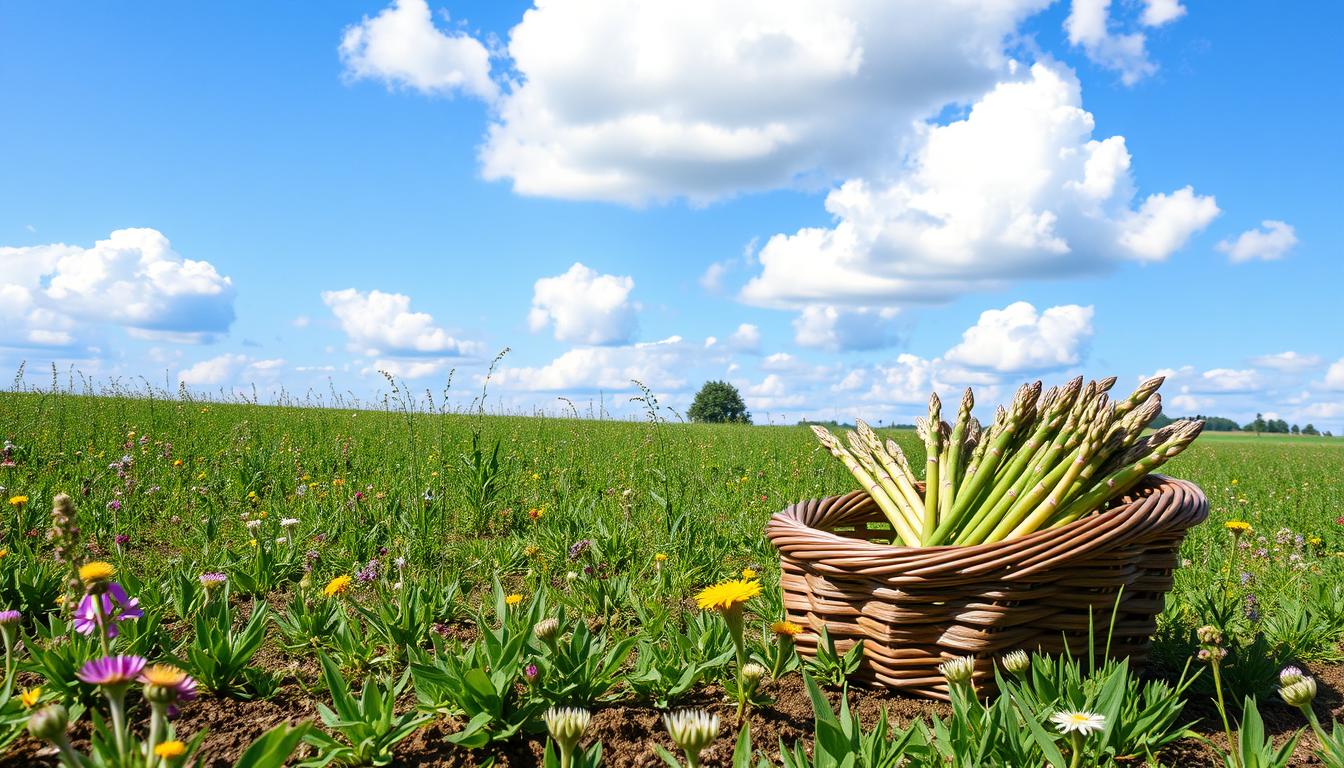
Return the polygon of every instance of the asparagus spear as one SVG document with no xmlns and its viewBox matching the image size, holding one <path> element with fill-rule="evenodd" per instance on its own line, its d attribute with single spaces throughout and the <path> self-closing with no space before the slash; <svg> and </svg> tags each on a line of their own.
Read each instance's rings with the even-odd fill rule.
<svg viewBox="0 0 1344 768">
<path fill-rule="evenodd" d="M 971 418 L 970 413 L 974 403 L 973 389 L 967 387 L 961 400 L 956 423 L 951 434 L 948 449 L 947 471 L 945 475 L 943 485 L 947 490 L 947 498 L 940 498 L 940 506 L 944 509 L 950 509 L 952 500 L 955 496 L 955 485 L 961 481 L 961 467 L 967 434 Z"/>
<path fill-rule="evenodd" d="M 850 452 L 859 460 L 861 464 L 881 485 L 886 493 L 896 504 L 912 529 L 919 525 L 920 517 L 914 506 L 904 494 L 898 483 L 891 475 L 888 469 L 872 451 L 870 446 L 856 432 L 847 432 L 846 436 Z"/>
<path fill-rule="evenodd" d="M 925 445 L 927 457 L 926 465 L 923 524 L 921 540 L 926 542 L 932 537 L 937 526 L 938 516 L 938 502 L 940 494 L 940 454 L 942 450 L 941 399 L 934 393 L 930 396 Z"/>
<path fill-rule="evenodd" d="M 1122 495 L 1132 488 L 1148 474 L 1187 448 L 1202 431 L 1204 420 L 1185 420 L 1174 424 L 1174 428 L 1162 442 L 1154 442 L 1152 450 L 1140 459 L 1113 472 L 1087 492 L 1061 509 L 1053 528 L 1068 524 L 1084 514 L 1098 508 L 1108 500 Z"/>
<path fill-rule="evenodd" d="M 813 425 L 812 430 L 819 440 L 834 456 L 842 461 L 850 472 L 868 492 L 892 525 L 897 537 L 907 546 L 919 546 L 919 537 L 903 518 L 897 505 L 887 494 L 879 482 L 861 466 L 856 458 L 845 449 L 836 437 L 823 427 Z"/>
</svg>

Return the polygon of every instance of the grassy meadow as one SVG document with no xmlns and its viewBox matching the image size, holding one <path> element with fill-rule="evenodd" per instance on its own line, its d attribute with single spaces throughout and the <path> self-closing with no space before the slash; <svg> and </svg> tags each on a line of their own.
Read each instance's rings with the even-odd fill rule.
<svg viewBox="0 0 1344 768">
<path fill-rule="evenodd" d="M 698 609 L 693 598 L 705 586 L 746 576 L 762 585 L 745 612 L 752 657 L 780 664 L 776 685 L 802 689 L 798 660 L 774 645 L 767 627 L 780 617 L 776 555 L 762 533 L 769 516 L 793 501 L 850 491 L 855 482 L 804 427 L 685 425 L 648 398 L 643 421 L 544 418 L 444 412 L 394 389 L 380 409 L 347 409 L 26 391 L 0 394 L 0 437 L 8 441 L 1 473 L 0 607 L 21 611 L 25 647 L 66 646 L 65 658 L 16 651 L 19 687 L 42 687 L 41 702 L 95 705 L 91 686 L 54 678 L 96 651 L 96 641 L 72 635 L 58 608 L 70 568 L 52 559 L 52 497 L 67 492 L 74 500 L 79 532 L 74 559 L 107 561 L 146 614 L 114 640 L 124 652 L 174 660 L 195 676 L 208 700 L 289 701 L 298 694 L 330 702 L 336 673 L 353 686 L 383 685 L 409 718 L 405 734 L 378 742 L 391 760 L 399 740 L 439 727 L 444 739 L 477 726 L 448 679 L 475 663 L 494 673 L 505 661 L 481 662 L 487 627 L 525 631 L 547 616 L 585 623 L 594 637 L 584 656 L 611 661 L 608 670 L 541 670 L 584 685 L 556 690 L 522 677 L 493 685 L 501 701 L 476 736 L 454 740 L 446 764 L 477 764 L 475 755 L 504 755 L 529 734 L 544 733 L 543 706 L 674 708 L 735 684 L 730 639 L 715 615 Z M 1344 631 L 1344 439 L 1207 433 L 1161 471 L 1199 483 L 1210 500 L 1210 519 L 1190 533 L 1157 638 L 1155 674 L 1174 684 L 1202 644 L 1196 627 L 1218 627 L 1229 708 L 1236 713 L 1246 695 L 1286 711 L 1275 693 L 1283 665 L 1335 665 Z M 263 613 L 255 648 L 233 670 L 203 669 L 202 655 L 217 654 L 207 623 L 244 628 Z M 378 762 L 364 752 L 332 746 L 356 741 L 331 723 L 308 732 L 299 753 L 354 765 Z M 549 653 L 533 641 L 507 661 L 523 673 Z M 920 466 L 924 449 L 912 432 L 884 430 Z M 1204 702 L 1216 691 L 1204 673 L 1179 698 Z M 208 572 L 227 577 L 225 607 L 198 578 Z M 810 670 L 812 677 L 843 683 L 843 661 Z M 5 704 L 16 737 L 24 715 L 16 692 Z M 759 759 L 790 764 L 773 743 L 756 743 Z M 724 765 L 737 732 L 726 721 L 720 761 Z M 608 764 L 638 764 L 652 752 L 622 760 L 610 751 Z M 292 717 L 319 720 L 317 709 L 296 707 Z M 1190 714 L 1168 724 L 1178 742 Z M 1250 532 L 1233 535 L 1228 521 L 1248 522 Z M 1040 746 L 1039 764 L 1054 763 L 1049 750 Z M 331 661 L 320 670 L 314 651 Z M 1064 755 L 1072 742 L 1057 734 Z"/>
</svg>

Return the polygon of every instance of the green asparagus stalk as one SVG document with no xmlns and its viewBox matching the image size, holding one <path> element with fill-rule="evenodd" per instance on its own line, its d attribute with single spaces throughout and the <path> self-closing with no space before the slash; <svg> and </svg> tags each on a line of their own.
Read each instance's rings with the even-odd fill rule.
<svg viewBox="0 0 1344 768">
<path fill-rule="evenodd" d="M 940 521 L 932 536 L 925 540 L 926 547 L 945 543 L 961 523 L 991 481 L 1008 445 L 1019 427 L 1020 422 L 1034 405 L 1040 393 L 1042 383 L 1038 381 L 1033 385 L 1022 385 L 1015 396 L 1012 410 L 1005 414 L 1002 429 L 987 450 L 975 475 L 966 483 L 951 509 Z"/>
<path fill-rule="evenodd" d="M 1098 507 L 1109 499 L 1122 495 L 1131 489 L 1147 475 L 1167 461 L 1184 451 L 1203 430 L 1204 420 L 1186 420 L 1172 424 L 1174 428 L 1164 441 L 1151 443 L 1154 447 L 1142 458 L 1111 473 L 1086 493 L 1078 497 L 1061 510 L 1053 527 L 1065 525 Z"/>
<path fill-rule="evenodd" d="M 941 399 L 934 393 L 930 396 L 925 446 L 927 458 L 926 465 L 923 523 L 921 541 L 926 543 L 933 535 L 937 527 L 938 515 L 938 503 L 940 495 L 940 455 L 942 451 L 941 408 Z"/>
<path fill-rule="evenodd" d="M 974 401 L 973 390 L 967 387 L 961 400 L 955 425 L 951 434 L 948 449 L 947 471 L 944 478 L 943 487 L 947 488 L 947 498 L 940 498 L 940 506 L 944 509 L 950 509 L 955 495 L 956 484 L 960 482 L 963 454 Z"/>
<path fill-rule="evenodd" d="M 897 487 L 900 498 L 896 499 L 906 511 L 909 520 L 914 526 L 921 516 L 923 500 L 914 486 L 914 480 L 904 456 L 897 447 L 895 455 L 882 445 L 882 441 L 867 423 L 860 419 L 856 423 L 857 434 L 862 440 L 868 451 L 886 471 Z M 894 447 L 894 442 L 888 442 Z"/>
<path fill-rule="evenodd" d="M 844 448 L 836 437 L 823 427 L 813 425 L 812 430 L 819 440 L 834 456 L 842 461 L 850 472 L 873 499 L 890 522 L 897 537 L 907 546 L 919 546 L 920 539 L 911 526 L 907 524 L 894 500 L 889 497 L 879 482 L 861 466 L 857 459 Z"/>
<path fill-rule="evenodd" d="M 917 506 L 910 502 L 879 457 L 873 454 L 870 446 L 856 432 L 847 432 L 846 436 L 849 450 L 859 461 L 866 471 L 876 479 L 886 493 L 896 504 L 912 531 L 919 525 L 920 516 Z"/>
</svg>

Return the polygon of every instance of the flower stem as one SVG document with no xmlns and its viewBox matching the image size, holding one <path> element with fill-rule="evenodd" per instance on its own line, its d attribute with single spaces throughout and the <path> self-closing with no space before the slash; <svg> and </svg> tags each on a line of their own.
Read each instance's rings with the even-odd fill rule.
<svg viewBox="0 0 1344 768">
<path fill-rule="evenodd" d="M 1231 756 L 1234 768 L 1242 768 L 1240 755 L 1236 749 L 1233 738 L 1233 734 L 1227 717 L 1221 681 L 1220 666 L 1220 659 L 1214 658 L 1211 662 L 1215 685 L 1217 706 L 1228 742 L 1229 754 Z"/>
<path fill-rule="evenodd" d="M 155 752 L 163 725 L 166 719 L 166 705 L 159 703 L 151 703 L 151 716 L 148 739 L 146 749 L 146 768 L 154 768 L 157 761 Z"/>
<path fill-rule="evenodd" d="M 96 623 L 98 628 L 99 637 L 101 646 L 104 656 L 111 656 L 110 645 L 108 641 L 107 622 L 107 617 L 104 610 L 102 594 L 91 595 L 94 609 Z"/>
<path fill-rule="evenodd" d="M 126 687 L 122 686 L 114 690 L 110 689 L 104 691 L 109 703 L 109 708 L 112 720 L 115 743 L 119 757 L 124 763 L 127 757 L 127 745 L 126 724 L 124 700 Z"/>
<path fill-rule="evenodd" d="M 1070 764 L 1070 768 L 1079 768 L 1081 765 L 1081 761 L 1084 739 L 1084 735 L 1080 732 L 1075 732 L 1071 734 L 1072 752 Z"/>
<path fill-rule="evenodd" d="M 73 750 L 67 736 L 61 733 L 55 741 L 61 757 L 61 763 L 68 768 L 80 768 L 81 765 L 77 756 Z"/>
</svg>

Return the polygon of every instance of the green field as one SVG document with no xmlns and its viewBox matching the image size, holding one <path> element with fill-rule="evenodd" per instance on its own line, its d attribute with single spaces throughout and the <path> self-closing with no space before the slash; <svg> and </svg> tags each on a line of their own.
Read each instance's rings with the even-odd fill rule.
<svg viewBox="0 0 1344 768">
<path fill-rule="evenodd" d="M 0 394 L 0 435 L 9 441 L 12 466 L 0 467 L 0 497 L 9 502 L 0 532 L 0 607 L 20 609 L 35 644 L 60 632 L 49 621 L 66 572 L 53 561 L 47 536 L 53 495 L 64 492 L 75 498 L 81 536 L 77 558 L 109 560 L 121 581 L 161 623 L 149 634 L 123 633 L 142 655 L 186 660 L 201 599 L 194 580 L 205 571 L 227 573 L 233 602 L 251 611 L 264 598 L 274 613 L 297 621 L 323 604 L 322 587 L 341 575 L 356 577 L 337 623 L 356 625 L 357 639 L 303 632 L 274 621 L 252 666 L 262 670 L 219 694 L 267 699 L 292 684 L 311 691 L 317 676 L 311 650 L 325 651 L 352 681 L 370 673 L 393 680 L 426 649 L 466 654 L 494 604 L 494 585 L 549 613 L 583 618 L 611 644 L 630 637 L 635 648 L 608 689 L 586 704 L 669 705 L 730 676 L 725 665 L 704 667 L 689 690 L 673 695 L 628 683 L 647 654 L 679 655 L 678 635 L 726 647 L 691 599 L 705 586 L 755 570 L 764 591 L 747 609 L 753 632 L 779 617 L 776 556 L 762 532 L 769 516 L 793 501 L 851 491 L 855 482 L 803 427 L 685 426 L 652 405 L 643 421 L 608 421 L 439 413 L 391 394 L 382 410 L 349 410 L 28 392 Z M 1196 647 L 1194 628 L 1211 622 L 1223 631 L 1229 654 L 1223 674 L 1233 700 L 1252 694 L 1271 704 L 1281 665 L 1336 663 L 1344 625 L 1344 439 L 1206 434 L 1162 471 L 1198 483 L 1210 498 L 1210 520 L 1190 533 L 1157 641 L 1158 672 L 1174 680 Z M 924 454 L 913 432 L 890 432 L 918 467 Z M 52 670 L 28 657 L 24 681 L 35 684 Z M 286 682 L 280 670 L 306 659 L 308 678 Z M 1237 543 L 1223 523 L 1244 520 L 1254 529 Z M 48 679 L 50 700 L 81 694 Z M 1208 674 L 1185 695 L 1207 701 Z M 400 605 L 391 620 L 375 612 Z M 524 731 L 541 727 L 535 712 Z M 412 592 L 424 605 L 406 606 Z"/>
</svg>

